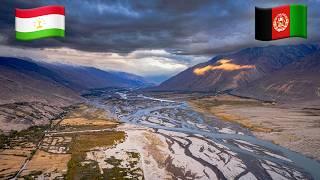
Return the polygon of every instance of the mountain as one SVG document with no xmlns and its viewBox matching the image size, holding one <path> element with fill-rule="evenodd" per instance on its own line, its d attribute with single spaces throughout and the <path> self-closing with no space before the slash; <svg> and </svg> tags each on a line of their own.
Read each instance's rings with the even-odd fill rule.
<svg viewBox="0 0 320 180">
<path fill-rule="evenodd" d="M 74 66 L 58 64 L 48 64 L 45 66 L 57 73 L 66 79 L 65 87 L 66 86 L 77 91 L 85 91 L 89 89 L 111 87 L 134 88 L 147 86 L 152 85 L 142 77 L 132 74 L 121 72 L 115 72 L 113 71 L 109 72 L 98 69 L 97 68 L 80 66 Z"/>
<path fill-rule="evenodd" d="M 238 95 L 244 95 L 254 97 L 272 99 L 287 99 L 292 96 L 297 97 L 302 94 L 302 99 L 307 99 L 313 97 L 319 97 L 317 88 L 320 87 L 319 80 L 319 72 L 317 68 L 320 65 L 319 56 L 320 45 L 316 44 L 309 44 L 305 45 L 297 45 L 275 46 L 248 48 L 234 53 L 219 55 L 207 62 L 196 65 L 180 73 L 164 82 L 157 87 L 152 89 L 158 91 L 196 91 L 215 92 L 226 91 L 234 93 Z M 311 92 L 307 95 L 304 95 L 305 92 Z M 289 86 L 289 90 L 284 87 Z"/>
<path fill-rule="evenodd" d="M 129 83 L 132 87 L 141 88 L 146 87 L 150 87 L 156 85 L 152 82 L 151 82 L 145 78 L 134 74 L 123 72 L 111 71 L 110 73 L 122 78 L 125 79 L 129 80 L 131 82 Z"/>
<path fill-rule="evenodd" d="M 320 52 L 318 51 L 301 59 L 285 67 L 279 71 L 273 73 L 272 75 L 264 77 L 250 83 L 246 86 L 232 91 L 233 94 L 262 99 L 271 100 L 275 100 L 279 101 L 284 100 L 303 101 L 308 100 L 309 102 L 315 100 L 320 99 Z"/>
<path fill-rule="evenodd" d="M 67 81 L 57 73 L 37 64 L 33 62 L 14 58 L 10 58 L 0 57 L 0 132 L 8 132 L 11 130 L 22 130 L 34 125 L 44 125 L 49 124 L 51 119 L 54 119 L 64 112 L 64 107 L 81 101 L 82 99 L 79 94 L 64 85 Z"/>
<path fill-rule="evenodd" d="M 36 125 L 44 125 L 49 124 L 51 119 L 55 119 L 61 116 L 65 111 L 67 106 L 81 102 L 85 99 L 80 94 L 94 88 L 117 87 L 134 88 L 149 85 L 142 77 L 126 73 L 116 72 L 108 72 L 90 67 L 75 66 L 51 64 L 15 58 L 0 57 L 0 132 L 7 132 L 11 130 L 21 130 Z"/>
<path fill-rule="evenodd" d="M 65 105 L 73 103 L 81 99 L 80 95 L 69 88 L 64 86 L 67 82 L 64 78 L 57 73 L 49 69 L 39 65 L 33 62 L 15 58 L 0 57 L 0 81 L 1 85 L 0 90 L 0 103 L 3 104 L 7 103 L 24 102 L 29 102 L 38 101 L 43 103 L 59 105 Z"/>
<path fill-rule="evenodd" d="M 62 104 L 64 103 L 73 102 L 77 99 L 81 99 L 79 94 L 84 91 L 97 88 L 113 87 L 134 88 L 152 85 L 139 76 L 127 73 L 119 72 L 109 72 L 91 67 L 65 65 L 37 62 L 30 60 L 25 60 L 16 58 L 0 57 L 0 81 L 2 85 L 0 88 L 0 103 L 9 103 L 27 101 L 40 101 L 46 103 Z"/>
</svg>

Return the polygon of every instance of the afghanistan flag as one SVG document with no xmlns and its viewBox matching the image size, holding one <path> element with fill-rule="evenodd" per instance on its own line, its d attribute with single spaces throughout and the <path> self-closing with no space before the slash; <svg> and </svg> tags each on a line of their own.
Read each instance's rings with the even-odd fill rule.
<svg viewBox="0 0 320 180">
<path fill-rule="evenodd" d="M 31 9 L 15 9 L 15 20 L 16 40 L 32 40 L 49 37 L 64 37 L 65 33 L 65 10 L 63 6 L 51 5 L 53 6 L 45 6 L 37 8 Z"/>
<path fill-rule="evenodd" d="M 307 6 L 298 4 L 291 4 L 293 5 L 288 5 L 271 8 L 261 8 L 255 7 L 255 39 L 260 40 L 266 41 L 285 38 L 292 37 L 298 37 L 307 38 Z"/>
</svg>

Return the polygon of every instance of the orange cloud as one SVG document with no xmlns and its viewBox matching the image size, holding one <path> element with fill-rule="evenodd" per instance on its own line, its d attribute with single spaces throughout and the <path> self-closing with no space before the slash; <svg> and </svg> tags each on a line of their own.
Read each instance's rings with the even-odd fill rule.
<svg viewBox="0 0 320 180">
<path fill-rule="evenodd" d="M 222 59 L 216 62 L 217 65 L 209 65 L 201 68 L 197 68 L 193 70 L 194 74 L 199 75 L 204 75 L 206 72 L 216 70 L 235 71 L 233 70 L 248 69 L 255 68 L 255 65 L 242 65 L 234 64 L 228 59 Z"/>
</svg>

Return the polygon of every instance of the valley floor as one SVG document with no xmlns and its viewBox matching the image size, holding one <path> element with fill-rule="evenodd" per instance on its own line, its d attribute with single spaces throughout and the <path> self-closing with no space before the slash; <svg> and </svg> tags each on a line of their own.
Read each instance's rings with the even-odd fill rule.
<svg viewBox="0 0 320 180">
<path fill-rule="evenodd" d="M 215 109 L 219 107 L 231 106 L 244 103 L 251 107 L 258 106 L 259 102 L 248 100 L 244 102 L 233 102 L 233 97 L 223 97 L 224 100 L 231 98 L 232 102 L 209 104 L 209 102 L 218 102 L 209 96 L 190 94 L 144 94 L 122 90 L 105 91 L 85 95 L 89 102 L 76 105 L 69 109 L 66 114 L 52 121 L 50 125 L 42 126 L 35 126 L 28 129 L 1 137 L 0 162 L 0 179 L 123 179 L 240 179 L 317 179 L 320 175 L 317 169 L 320 164 L 308 158 L 266 141 L 262 141 L 254 137 L 250 131 L 251 130 L 255 133 L 273 133 L 275 128 L 261 123 L 257 123 L 250 120 L 236 121 L 230 117 L 236 116 L 223 112 L 211 112 L 209 108 Z M 215 117 L 227 120 L 222 121 Z M 188 105 L 193 104 L 193 108 Z"/>
<path fill-rule="evenodd" d="M 229 95 L 220 95 L 218 96 L 208 96 L 200 98 L 193 98 L 189 100 L 190 105 L 199 111 L 204 113 L 208 113 L 217 117 L 222 120 L 233 122 L 237 123 L 251 130 L 256 137 L 273 142 L 287 148 L 318 160 L 320 160 L 320 108 L 312 107 L 307 108 L 299 106 L 278 105 L 269 103 L 265 103 L 255 100 L 241 98 Z"/>
</svg>

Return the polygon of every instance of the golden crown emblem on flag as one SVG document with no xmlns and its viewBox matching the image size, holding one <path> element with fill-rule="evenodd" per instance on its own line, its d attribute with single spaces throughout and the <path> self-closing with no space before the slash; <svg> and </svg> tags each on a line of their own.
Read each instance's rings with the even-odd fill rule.
<svg viewBox="0 0 320 180">
<path fill-rule="evenodd" d="M 288 16 L 284 13 L 280 13 L 274 18 L 273 23 L 273 27 L 277 32 L 281 32 L 285 30 L 288 26 L 289 24 L 289 20 Z"/>
</svg>

